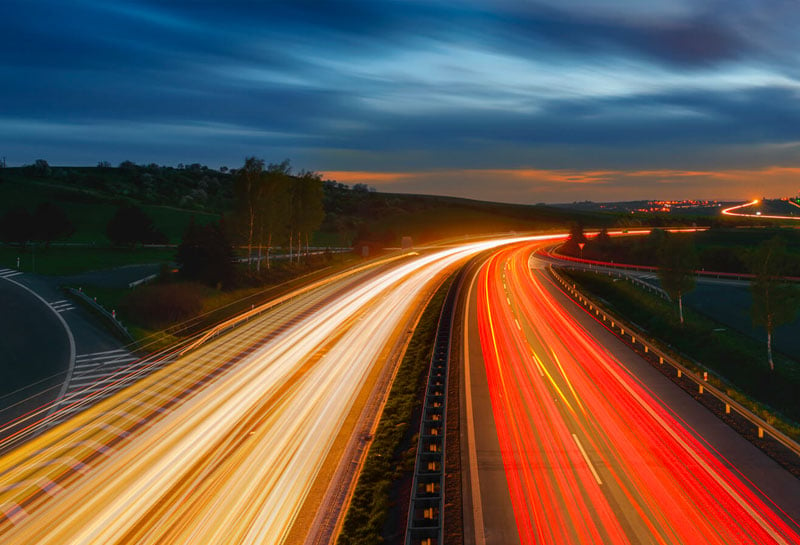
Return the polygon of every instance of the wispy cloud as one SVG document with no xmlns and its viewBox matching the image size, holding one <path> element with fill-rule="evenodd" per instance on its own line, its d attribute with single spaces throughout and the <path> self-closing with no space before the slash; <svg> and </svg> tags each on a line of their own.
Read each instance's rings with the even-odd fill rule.
<svg viewBox="0 0 800 545">
<path fill-rule="evenodd" d="M 287 156 L 306 168 L 336 171 L 424 172 L 429 192 L 457 192 L 442 171 L 481 181 L 491 176 L 515 181 L 521 200 L 529 200 L 528 186 L 557 187 L 568 200 L 580 186 L 602 189 L 620 183 L 685 188 L 689 180 L 720 191 L 729 180 L 707 175 L 677 174 L 800 164 L 800 60 L 795 53 L 800 45 L 800 11 L 782 0 L 746 1 L 686 0 L 646 3 L 633 0 L 539 0 L 535 2 L 473 0 L 457 3 L 440 0 L 245 1 L 216 2 L 133 0 L 122 2 L 39 0 L 8 0 L 0 61 L 0 147 L 12 165 L 42 157 L 61 162 L 88 162 L 87 157 L 235 165 L 251 154 L 277 161 Z M 560 199 L 554 189 L 547 199 Z"/>
</svg>

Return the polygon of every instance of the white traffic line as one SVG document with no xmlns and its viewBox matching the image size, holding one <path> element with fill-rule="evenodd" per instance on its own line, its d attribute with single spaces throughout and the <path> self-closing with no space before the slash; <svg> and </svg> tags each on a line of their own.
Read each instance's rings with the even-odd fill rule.
<svg viewBox="0 0 800 545">
<path fill-rule="evenodd" d="M 134 361 L 138 358 L 130 354 L 116 354 L 112 355 L 88 359 L 76 359 L 76 367 L 86 367 L 92 365 L 107 365 L 119 361 Z"/>
<path fill-rule="evenodd" d="M 576 434 L 573 433 L 572 435 L 581 453 L 593 475 L 598 485 L 603 485 L 599 475 L 594 466 L 591 462 L 584 448 Z"/>
<path fill-rule="evenodd" d="M 76 371 L 79 370 L 76 374 L 94 369 L 110 369 L 116 364 L 123 364 L 132 362 L 138 360 L 134 355 L 124 357 L 119 357 L 105 361 L 95 361 L 79 362 L 76 366 Z"/>
<path fill-rule="evenodd" d="M 17 270 L 11 269 L 0 269 L 0 277 L 5 278 L 10 278 L 21 275 L 24 273 L 22 272 Z"/>
<path fill-rule="evenodd" d="M 116 349 L 91 353 L 83 354 L 77 356 L 77 359 L 88 357 L 105 355 L 110 354 L 117 353 L 126 352 L 126 350 L 122 348 L 118 348 L 120 349 Z"/>
<path fill-rule="evenodd" d="M 128 354 L 128 352 L 124 350 L 120 350 L 112 353 L 100 354 L 89 354 L 81 355 L 76 357 L 76 362 L 96 361 L 105 359 L 109 359 L 117 357 L 124 354 Z"/>
</svg>

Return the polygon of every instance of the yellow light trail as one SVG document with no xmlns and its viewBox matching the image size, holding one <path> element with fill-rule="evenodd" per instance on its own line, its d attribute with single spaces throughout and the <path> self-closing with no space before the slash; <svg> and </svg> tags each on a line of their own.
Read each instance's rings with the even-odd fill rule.
<svg viewBox="0 0 800 545">
<path fill-rule="evenodd" d="M 371 370 L 383 363 L 378 358 L 419 295 L 444 271 L 481 251 L 528 237 L 467 244 L 399 262 L 380 275 L 365 275 L 345 286 L 327 286 L 311 294 L 288 326 L 269 322 L 269 316 L 254 318 L 246 327 L 217 339 L 1 458 L 0 463 L 0 515 L 0 535 L 4 545 L 39 543 L 112 544 L 280 543 L 285 540 L 336 436 Z"/>
</svg>

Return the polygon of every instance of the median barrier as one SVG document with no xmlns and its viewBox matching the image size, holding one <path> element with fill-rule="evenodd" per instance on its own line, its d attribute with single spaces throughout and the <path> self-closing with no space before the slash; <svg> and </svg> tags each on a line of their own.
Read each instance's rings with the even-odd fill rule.
<svg viewBox="0 0 800 545">
<path fill-rule="evenodd" d="M 425 545 L 442 544 L 444 536 L 444 507 L 446 430 L 448 374 L 453 319 L 456 308 L 456 301 L 466 269 L 462 267 L 450 287 L 441 311 L 432 355 L 422 413 L 405 541 L 405 545 Z"/>
</svg>

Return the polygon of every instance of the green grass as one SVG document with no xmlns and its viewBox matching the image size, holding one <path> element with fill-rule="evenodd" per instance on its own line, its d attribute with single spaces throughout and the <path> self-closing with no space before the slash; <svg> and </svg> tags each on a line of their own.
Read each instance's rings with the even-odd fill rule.
<svg viewBox="0 0 800 545">
<path fill-rule="evenodd" d="M 448 280 L 437 292 L 424 312 L 413 335 L 392 387 L 345 519 L 337 545 L 366 544 L 377 544 L 385 542 L 382 533 L 392 500 L 390 492 L 393 482 L 406 477 L 413 469 L 416 452 L 416 440 L 409 433 L 409 423 L 419 416 L 421 389 L 425 386 L 439 315 L 452 280 Z"/>
<path fill-rule="evenodd" d="M 52 246 L 48 248 L 38 244 L 35 248 L 29 245 L 24 250 L 17 247 L 0 245 L 0 268 L 16 268 L 16 259 L 20 257 L 20 269 L 24 272 L 31 272 L 48 275 L 70 275 L 88 271 L 106 269 L 127 265 L 149 263 L 167 263 L 173 261 L 175 254 L 175 248 L 147 248 L 139 247 L 132 249 L 95 247 Z"/>
<path fill-rule="evenodd" d="M 581 289 L 605 304 L 609 311 L 643 328 L 649 337 L 670 349 L 678 352 L 697 362 L 721 378 L 724 389 L 758 413 L 768 417 L 773 421 L 784 420 L 778 427 L 788 433 L 797 434 L 800 420 L 800 401 L 796 395 L 800 390 L 800 362 L 780 354 L 775 357 L 775 372 L 770 372 L 766 359 L 766 348 L 764 344 L 731 330 L 719 323 L 684 306 L 685 322 L 683 326 L 679 323 L 675 305 L 639 289 L 625 281 L 615 281 L 608 277 L 591 273 L 570 272 L 564 275 L 576 282 Z M 770 413 L 780 413 L 782 419 Z"/>
<path fill-rule="evenodd" d="M 32 211 L 42 202 L 51 201 L 63 208 L 75 227 L 75 231 L 68 241 L 72 242 L 105 245 L 109 243 L 105 233 L 107 224 L 117 209 L 114 197 L 84 188 L 72 188 L 52 182 L 44 182 L 26 179 L 17 174 L 10 177 L 4 173 L 4 180 L 0 185 L 0 215 L 11 209 L 21 207 Z M 220 215 L 201 211 L 186 210 L 173 207 L 153 205 L 142 205 L 142 209 L 152 218 L 156 227 L 166 235 L 170 243 L 175 244 L 179 243 L 183 233 L 193 216 L 198 223 L 205 223 L 218 220 Z"/>
</svg>

